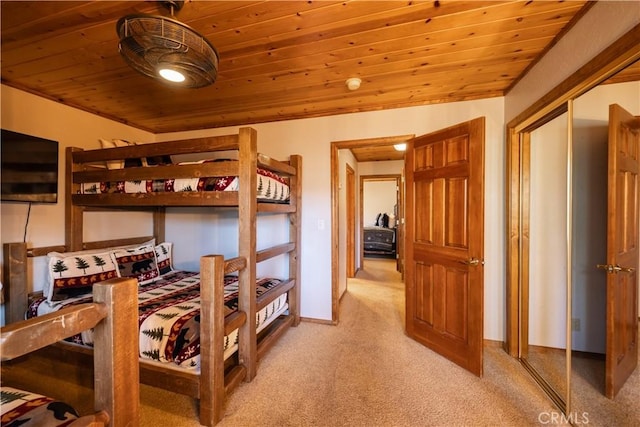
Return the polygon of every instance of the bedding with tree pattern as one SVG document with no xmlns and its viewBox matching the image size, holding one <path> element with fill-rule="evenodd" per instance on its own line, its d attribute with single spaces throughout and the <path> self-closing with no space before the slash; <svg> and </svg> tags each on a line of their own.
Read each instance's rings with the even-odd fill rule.
<svg viewBox="0 0 640 427">
<path fill-rule="evenodd" d="M 199 370 L 200 362 L 199 352 L 200 292 L 200 273 L 180 271 L 174 271 L 151 283 L 139 287 L 139 354 L 142 359 L 150 359 L 158 362 L 173 363 L 183 368 Z M 54 311 L 68 305 L 91 302 L 91 294 L 51 304 L 44 299 L 35 300 L 29 307 L 28 318 Z M 256 326 L 259 331 L 273 320 L 288 309 L 286 292 L 256 314 Z M 238 310 L 238 282 L 236 276 L 225 276 L 225 316 Z M 226 336 L 224 345 L 225 359 L 236 351 L 238 340 L 238 331 L 236 330 Z M 281 283 L 280 279 L 260 278 L 256 284 L 256 297 Z M 86 331 L 81 334 L 70 338 L 69 341 L 83 345 L 91 345 L 93 341 L 91 331 Z"/>
</svg>

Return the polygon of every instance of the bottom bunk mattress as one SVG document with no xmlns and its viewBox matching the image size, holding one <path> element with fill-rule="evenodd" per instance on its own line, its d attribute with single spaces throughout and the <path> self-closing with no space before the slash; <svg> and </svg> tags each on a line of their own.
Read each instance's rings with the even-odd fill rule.
<svg viewBox="0 0 640 427">
<path fill-rule="evenodd" d="M 199 370 L 200 366 L 200 326 L 200 274 L 194 272 L 174 271 L 153 282 L 140 286 L 138 295 L 139 303 L 139 354 L 141 359 L 174 364 L 183 368 Z M 288 310 L 287 295 L 285 292 L 256 314 L 256 326 L 258 333 L 279 316 Z M 28 317 L 43 315 L 69 305 L 90 302 L 92 298 L 90 294 L 79 297 L 71 298 L 50 304 L 44 297 L 35 301 L 29 306 Z M 236 276 L 225 276 L 225 317 L 238 310 L 238 280 Z M 238 338 L 238 329 L 225 336 L 224 355 L 226 359 L 237 350 Z M 256 293 L 257 297 L 281 283 L 280 279 L 262 278 L 256 282 Z M 87 331 L 68 340 L 81 345 L 92 345 L 93 341 L 91 331 Z"/>
<path fill-rule="evenodd" d="M 34 426 L 43 427 L 66 426 L 80 417 L 74 408 L 63 402 L 41 395 L 6 386 L 2 386 L 0 389 L 1 426 Z"/>
</svg>

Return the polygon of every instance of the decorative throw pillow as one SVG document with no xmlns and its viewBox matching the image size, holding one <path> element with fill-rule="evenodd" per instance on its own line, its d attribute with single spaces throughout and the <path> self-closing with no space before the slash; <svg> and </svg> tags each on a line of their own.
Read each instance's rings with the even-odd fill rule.
<svg viewBox="0 0 640 427">
<path fill-rule="evenodd" d="M 106 161 L 107 167 L 109 169 L 119 169 L 131 167 L 135 167 L 148 166 L 146 158 L 128 158 L 130 159 L 118 160 L 114 160 Z M 99 139 L 102 148 L 107 148 L 124 147 L 136 145 L 136 143 L 120 139 L 106 140 L 108 139 Z"/>
<path fill-rule="evenodd" d="M 127 159 L 124 164 L 124 167 L 132 167 L 164 165 L 168 165 L 172 164 L 171 156 L 167 155 L 163 155 L 159 156 L 145 157 L 138 159 Z M 137 145 L 137 143 L 125 140 L 118 139 L 114 139 L 113 142 L 114 146 L 121 147 Z"/>
<path fill-rule="evenodd" d="M 139 285 L 147 284 L 157 279 L 160 275 L 155 254 L 155 245 L 144 245 L 136 248 L 123 249 L 117 250 L 112 252 L 112 258 L 118 268 L 119 273 L 119 277 L 132 277 L 137 278 Z"/>
<path fill-rule="evenodd" d="M 146 158 L 129 158 L 124 160 L 124 168 L 148 166 Z M 138 145 L 134 142 L 120 139 L 113 139 L 113 143 L 114 143 L 116 147 L 125 147 Z"/>
<path fill-rule="evenodd" d="M 385 212 L 381 217 L 379 226 L 386 228 L 389 228 L 389 217 Z"/>
<path fill-rule="evenodd" d="M 172 263 L 172 243 L 167 242 L 163 242 L 155 247 L 156 258 L 157 260 L 160 276 L 162 276 L 175 270 L 174 269 Z"/>
<path fill-rule="evenodd" d="M 124 160 L 110 160 L 105 162 L 108 169 L 122 169 L 124 166 Z M 116 147 L 115 143 L 111 141 L 104 139 L 99 139 L 101 146 L 101 148 L 105 149 L 106 148 L 112 148 Z"/>
<path fill-rule="evenodd" d="M 58 301 L 91 292 L 94 283 L 118 277 L 118 268 L 111 256 L 111 252 L 103 252 L 66 254 L 53 252 L 48 255 L 48 271 L 49 279 L 44 291 L 48 301 Z"/>
</svg>

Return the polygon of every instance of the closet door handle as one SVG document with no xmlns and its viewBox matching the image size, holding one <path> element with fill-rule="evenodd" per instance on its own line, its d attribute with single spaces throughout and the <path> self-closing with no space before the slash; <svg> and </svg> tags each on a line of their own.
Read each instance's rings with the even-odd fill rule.
<svg viewBox="0 0 640 427">
<path fill-rule="evenodd" d="M 632 273 L 636 270 L 634 268 L 626 267 L 621 267 L 617 265 L 616 266 L 617 270 L 626 273 Z"/>
<path fill-rule="evenodd" d="M 616 273 L 621 272 L 628 273 L 632 273 L 636 270 L 634 268 L 626 267 L 622 267 L 618 265 L 604 264 L 597 264 L 597 268 L 606 270 L 609 273 Z"/>
</svg>

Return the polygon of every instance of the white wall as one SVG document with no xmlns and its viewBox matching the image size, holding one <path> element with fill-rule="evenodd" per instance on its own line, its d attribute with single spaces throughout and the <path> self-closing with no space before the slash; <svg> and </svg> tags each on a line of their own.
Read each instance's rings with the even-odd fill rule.
<svg viewBox="0 0 640 427">
<path fill-rule="evenodd" d="M 365 180 L 363 184 L 363 227 L 378 225 L 376 223 L 377 215 L 381 213 L 386 214 L 395 221 L 394 209 L 397 199 L 397 184 L 395 179 L 382 181 L 376 180 Z"/>
<path fill-rule="evenodd" d="M 64 177 L 64 151 L 66 147 L 100 148 L 98 138 L 121 138 L 143 142 L 154 141 L 154 135 L 110 120 L 5 86 L 0 85 L 1 109 L 1 128 L 58 141 L 60 149 L 59 166 L 58 200 L 57 204 L 32 204 L 25 235 L 25 229 L 29 205 L 27 203 L 5 202 L 0 203 L 0 239 L 2 243 L 27 241 L 32 246 L 44 246 L 64 244 L 64 202 L 65 198 Z M 126 237 L 145 229 L 147 234 L 153 234 L 148 214 L 140 213 L 111 216 L 93 212 L 85 224 L 85 238 L 91 240 Z M 36 260 L 36 269 L 42 273 L 34 275 L 33 290 L 41 290 L 44 279 L 44 265 L 42 260 Z"/>
<path fill-rule="evenodd" d="M 359 163 L 359 176 L 382 175 L 401 175 L 404 164 L 404 160 L 396 160 L 392 161 L 364 162 Z"/>
<path fill-rule="evenodd" d="M 362 162 L 358 163 L 358 181 L 360 181 L 361 177 L 365 177 L 375 175 L 402 175 L 404 164 L 404 160 L 395 160 L 393 161 Z M 393 213 L 393 204 L 390 208 L 376 212 L 372 215 L 366 211 L 363 214 L 363 226 L 372 225 L 375 220 L 375 215 L 379 212 L 386 212 L 391 216 Z M 368 190 L 366 190 L 364 196 L 366 199 Z"/>
</svg>

